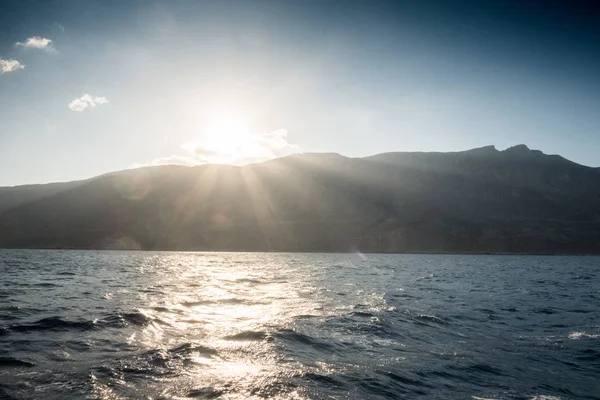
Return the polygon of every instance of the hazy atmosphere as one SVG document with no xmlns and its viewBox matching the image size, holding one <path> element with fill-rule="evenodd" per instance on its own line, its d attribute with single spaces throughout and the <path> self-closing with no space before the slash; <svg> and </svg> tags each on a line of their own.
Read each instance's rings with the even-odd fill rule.
<svg viewBox="0 0 600 400">
<path fill-rule="evenodd" d="M 0 400 L 42 399 L 47 400 L 217 400 L 600 400 L 600 4 L 585 1 L 463 0 L 0 0 Z"/>
<path fill-rule="evenodd" d="M 335 152 L 356 158 L 388 151 L 456 151 L 493 144 L 502 149 L 520 143 L 590 166 L 599 166 L 600 142 L 597 138 L 600 121 L 600 27 L 597 7 L 584 2 L 424 1 L 254 1 L 2 1 L 0 19 L 0 186 L 82 179 L 112 171 L 147 165 L 220 163 L 243 164 L 299 152 Z"/>
</svg>

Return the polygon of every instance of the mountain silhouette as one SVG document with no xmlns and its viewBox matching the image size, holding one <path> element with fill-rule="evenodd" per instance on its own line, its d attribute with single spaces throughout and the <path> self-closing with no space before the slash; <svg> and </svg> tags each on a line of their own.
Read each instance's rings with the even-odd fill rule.
<svg viewBox="0 0 600 400">
<path fill-rule="evenodd" d="M 583 166 L 556 155 L 550 155 L 519 145 L 500 152 L 491 146 L 459 152 L 443 153 L 394 152 L 359 158 L 350 158 L 332 153 L 313 153 L 299 154 L 241 167 L 225 165 L 177 166 L 156 166 L 115 172 L 87 180 L 67 183 L 0 188 L 0 247 L 20 248 L 132 249 L 177 250 L 394 252 L 600 254 L 600 169 Z"/>
</svg>

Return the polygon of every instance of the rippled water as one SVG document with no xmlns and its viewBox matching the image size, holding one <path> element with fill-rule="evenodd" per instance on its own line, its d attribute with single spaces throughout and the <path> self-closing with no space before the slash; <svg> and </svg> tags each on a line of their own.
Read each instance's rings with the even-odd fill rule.
<svg viewBox="0 0 600 400">
<path fill-rule="evenodd" d="M 0 399 L 115 399 L 122 398 L 181 399 L 185 398 L 371 399 L 422 398 L 431 399 L 600 399 L 600 258 L 582 257 L 308 254 L 31 251 L 4 251 L 0 251 Z"/>
</svg>

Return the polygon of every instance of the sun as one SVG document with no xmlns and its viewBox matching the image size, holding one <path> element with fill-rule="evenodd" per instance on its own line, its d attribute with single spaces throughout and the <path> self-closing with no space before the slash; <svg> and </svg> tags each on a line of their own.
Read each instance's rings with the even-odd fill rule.
<svg viewBox="0 0 600 400">
<path fill-rule="evenodd" d="M 196 138 L 182 144 L 182 148 L 192 154 L 195 159 L 202 163 L 221 164 L 229 164 L 233 165 L 251 160 L 272 158 L 272 151 L 265 147 L 263 135 L 252 130 L 254 128 L 251 124 L 250 113 L 223 111 L 221 110 L 203 114 Z"/>
<path fill-rule="evenodd" d="M 207 123 L 205 129 L 205 146 L 210 149 L 216 152 L 227 153 L 231 153 L 246 143 L 250 139 L 251 135 L 248 125 L 248 119 L 241 114 L 237 114 L 229 112 L 221 112 L 215 114 Z"/>
</svg>

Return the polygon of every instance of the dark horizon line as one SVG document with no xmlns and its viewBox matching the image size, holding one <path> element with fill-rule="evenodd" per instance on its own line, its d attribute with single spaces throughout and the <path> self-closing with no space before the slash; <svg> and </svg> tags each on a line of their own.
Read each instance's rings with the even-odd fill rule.
<svg viewBox="0 0 600 400">
<path fill-rule="evenodd" d="M 329 251 L 321 250 L 315 251 L 293 250 L 284 251 L 274 250 L 242 250 L 238 249 L 226 250 L 186 250 L 164 249 L 136 249 L 126 248 L 122 249 L 100 248 L 87 248 L 65 247 L 61 248 L 53 247 L 0 247 L 0 250 L 35 251 L 45 250 L 50 251 L 73 251 L 96 252 L 100 251 L 121 252 L 157 252 L 180 253 L 261 253 L 284 254 L 288 253 L 293 254 L 321 254 L 374 255 L 453 255 L 462 256 L 466 255 L 481 256 L 528 256 L 591 257 L 600 257 L 600 253 L 558 252 L 495 252 L 475 251 L 469 252 L 465 251 L 461 252 L 427 251 L 411 251 L 407 252 L 393 251 L 386 252 L 358 251 Z"/>
</svg>

